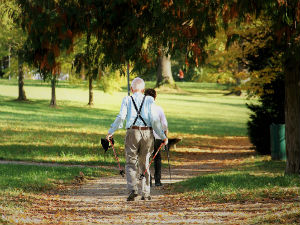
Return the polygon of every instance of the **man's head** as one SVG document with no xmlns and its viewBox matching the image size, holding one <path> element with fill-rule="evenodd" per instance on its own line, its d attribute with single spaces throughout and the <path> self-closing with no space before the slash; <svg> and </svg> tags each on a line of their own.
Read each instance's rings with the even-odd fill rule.
<svg viewBox="0 0 300 225">
<path fill-rule="evenodd" d="M 144 80 L 138 77 L 134 79 L 131 84 L 131 90 L 133 93 L 136 92 L 144 92 L 145 86 Z"/>
<path fill-rule="evenodd" d="M 148 88 L 150 89 L 146 89 L 145 91 L 145 95 L 148 96 L 152 96 L 155 100 L 157 95 L 156 92 L 154 89 Z"/>
</svg>

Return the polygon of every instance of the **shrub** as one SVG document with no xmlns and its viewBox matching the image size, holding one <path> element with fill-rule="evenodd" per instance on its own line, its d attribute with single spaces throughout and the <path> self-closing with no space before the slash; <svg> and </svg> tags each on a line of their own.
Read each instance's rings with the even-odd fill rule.
<svg viewBox="0 0 300 225">
<path fill-rule="evenodd" d="M 247 106 L 252 112 L 249 120 L 247 124 L 248 134 L 250 140 L 255 147 L 256 151 L 261 154 L 271 154 L 270 143 L 270 126 L 272 123 L 279 124 L 284 124 L 285 120 L 284 113 L 284 102 L 285 96 L 283 75 L 281 73 L 274 81 L 269 84 L 265 84 L 263 88 L 264 92 L 259 100 L 260 104 L 258 105 L 251 104 L 247 104 Z"/>
</svg>

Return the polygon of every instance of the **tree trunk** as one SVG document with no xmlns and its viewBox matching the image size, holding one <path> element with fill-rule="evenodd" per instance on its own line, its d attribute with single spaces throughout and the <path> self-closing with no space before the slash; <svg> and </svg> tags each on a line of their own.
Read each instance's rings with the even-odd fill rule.
<svg viewBox="0 0 300 225">
<path fill-rule="evenodd" d="M 2 70 L 3 66 L 3 60 L 0 59 L 0 78 L 3 78 L 3 74 Z"/>
<path fill-rule="evenodd" d="M 88 105 L 92 106 L 93 104 L 93 79 L 91 75 L 89 77 L 89 101 Z"/>
<path fill-rule="evenodd" d="M 93 78 L 91 70 L 92 63 L 91 62 L 90 47 L 91 33 L 89 29 L 87 33 L 86 45 L 86 49 L 87 67 L 87 76 L 89 84 L 89 101 L 88 105 L 91 106 L 93 105 Z"/>
<path fill-rule="evenodd" d="M 289 66 L 285 67 L 285 114 L 286 136 L 286 144 L 287 162 L 285 172 L 288 174 L 298 174 L 300 171 L 300 62 L 294 62 L 297 60 L 293 60 L 289 62 Z"/>
<path fill-rule="evenodd" d="M 174 86 L 175 83 L 172 75 L 171 66 L 171 56 L 169 55 L 167 55 L 162 51 L 160 55 L 158 57 L 158 63 L 157 78 L 156 87 L 161 87 L 159 86 L 165 85 Z"/>
<path fill-rule="evenodd" d="M 56 78 L 57 77 L 53 76 L 51 82 L 51 87 L 52 91 L 50 105 L 51 107 L 55 107 L 56 105 Z"/>
<path fill-rule="evenodd" d="M 8 62 L 8 67 L 10 70 L 11 64 L 11 47 L 9 44 L 9 49 Z M 11 78 L 11 74 L 9 71 L 9 81 Z"/>
<path fill-rule="evenodd" d="M 24 88 L 24 79 L 23 62 L 22 60 L 19 56 L 18 61 L 18 81 L 19 95 L 17 100 L 20 101 L 27 101 L 27 100 Z"/>
</svg>

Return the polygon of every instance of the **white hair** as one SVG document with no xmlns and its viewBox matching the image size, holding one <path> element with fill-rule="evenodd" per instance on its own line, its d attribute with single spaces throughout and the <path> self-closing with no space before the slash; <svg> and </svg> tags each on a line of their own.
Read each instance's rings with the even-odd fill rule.
<svg viewBox="0 0 300 225">
<path fill-rule="evenodd" d="M 144 80 L 138 77 L 136 78 L 132 81 L 131 86 L 134 92 L 135 91 L 141 91 L 145 89 L 145 84 Z"/>
</svg>

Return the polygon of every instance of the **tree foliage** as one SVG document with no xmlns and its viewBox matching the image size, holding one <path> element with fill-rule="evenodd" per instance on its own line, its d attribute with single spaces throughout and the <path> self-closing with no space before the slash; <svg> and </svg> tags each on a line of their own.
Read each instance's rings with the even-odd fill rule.
<svg viewBox="0 0 300 225">
<path fill-rule="evenodd" d="M 17 7 L 14 1 L 0 1 L 0 24 L 1 28 L 0 35 L 0 59 L 9 56 L 11 61 L 10 63 L 11 67 L 6 69 L 7 76 L 12 76 L 13 74 L 17 74 L 18 68 L 18 64 L 19 56 L 23 56 L 24 52 L 23 49 L 23 45 L 26 39 L 26 33 L 24 33 L 21 27 L 14 23 L 14 19 L 18 16 L 20 12 L 20 8 Z"/>
</svg>

